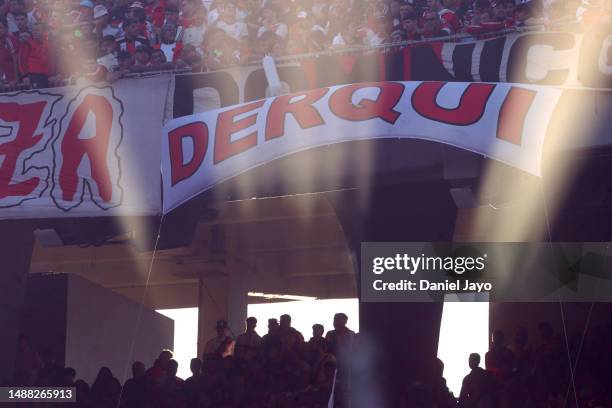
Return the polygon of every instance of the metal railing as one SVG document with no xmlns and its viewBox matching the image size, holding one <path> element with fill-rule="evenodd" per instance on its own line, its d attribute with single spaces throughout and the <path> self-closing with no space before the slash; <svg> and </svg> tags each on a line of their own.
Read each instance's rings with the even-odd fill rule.
<svg viewBox="0 0 612 408">
<path fill-rule="evenodd" d="M 509 28 L 477 34 L 461 33 L 441 37 L 386 43 L 374 46 L 347 46 L 314 52 L 275 57 L 275 61 L 279 64 L 286 64 L 297 63 L 302 60 L 332 55 L 355 54 L 367 54 L 377 52 L 385 52 L 437 42 L 453 42 L 457 43 L 497 38 L 515 33 L 547 31 L 547 28 L 556 27 L 558 31 L 571 31 L 580 30 L 580 24 L 574 20 L 557 21 L 546 24 Z M 120 78 L 139 78 L 163 74 L 184 74 L 206 72 L 216 72 L 238 67 L 258 67 L 262 65 L 261 61 L 251 61 L 246 63 L 226 65 L 216 70 L 196 71 L 190 68 L 172 69 L 155 69 L 126 73 Z M 31 88 L 22 84 L 10 87 L 0 82 L 0 93 L 19 91 Z M 73 78 L 69 78 L 54 87 L 74 85 L 78 82 Z"/>
</svg>

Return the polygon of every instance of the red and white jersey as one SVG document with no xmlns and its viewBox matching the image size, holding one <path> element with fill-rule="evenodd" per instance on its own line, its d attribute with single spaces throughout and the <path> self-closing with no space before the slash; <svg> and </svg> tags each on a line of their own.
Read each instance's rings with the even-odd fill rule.
<svg viewBox="0 0 612 408">
<path fill-rule="evenodd" d="M 171 44 L 161 43 L 155 44 L 152 48 L 161 50 L 164 54 L 167 62 L 176 62 L 180 56 L 183 48 L 183 42 L 176 42 Z"/>
<path fill-rule="evenodd" d="M 454 11 L 448 9 L 444 9 L 440 11 L 439 10 L 438 14 L 442 23 L 442 29 L 450 34 L 454 34 L 460 31 L 462 27 L 462 24 L 459 18 Z"/>
</svg>

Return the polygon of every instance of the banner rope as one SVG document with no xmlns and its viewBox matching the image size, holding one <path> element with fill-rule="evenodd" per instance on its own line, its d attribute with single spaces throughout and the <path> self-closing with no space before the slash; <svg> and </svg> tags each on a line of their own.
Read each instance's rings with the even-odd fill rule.
<svg viewBox="0 0 612 408">
<path fill-rule="evenodd" d="M 129 351 L 123 375 L 124 382 L 127 381 L 129 371 L 134 351 L 137 336 L 141 320 L 148 288 L 157 250 L 159 242 L 163 223 L 165 215 L 162 213 L 158 227 L 154 247 L 151 255 L 151 259 L 149 265 L 145 284 L 141 300 L 139 306 Z M 118 408 L 122 405 L 121 402 L 124 387 L 122 385 L 116 407 Z"/>
<path fill-rule="evenodd" d="M 576 406 L 579 407 L 574 375 L 574 368 L 572 364 L 571 355 L 564 310 L 560 292 L 561 288 L 560 287 L 557 291 L 558 302 L 560 313 L 567 355 L 570 372 L 570 378 L 571 382 L 568 386 L 568 395 L 570 386 L 573 390 L 573 394 Z M 547 240 L 551 254 L 553 256 L 552 238 L 548 208 L 542 178 L 540 178 L 539 183 L 541 191 L 542 201 L 546 224 L 547 232 Z M 567 401 L 564 401 L 564 406 L 566 406 Z"/>
</svg>

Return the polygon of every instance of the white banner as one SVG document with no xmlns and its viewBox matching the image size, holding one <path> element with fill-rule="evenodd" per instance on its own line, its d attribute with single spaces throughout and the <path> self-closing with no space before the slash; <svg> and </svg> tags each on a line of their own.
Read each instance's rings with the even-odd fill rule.
<svg viewBox="0 0 612 408">
<path fill-rule="evenodd" d="M 118 215 L 136 215 L 159 214 L 161 210 L 160 177 L 159 171 L 160 149 L 159 137 L 171 75 L 149 78 L 122 80 L 110 86 L 69 87 L 36 91 L 27 91 L 0 95 L 0 219 L 13 218 L 43 218 Z"/>
<path fill-rule="evenodd" d="M 331 87 L 266 99 L 175 119 L 164 126 L 162 145 L 162 174 L 164 194 L 163 212 L 167 212 L 218 183 L 260 165 L 290 154 L 319 146 L 354 140 L 382 138 L 415 138 L 440 142 L 482 154 L 539 176 L 543 143 L 549 121 L 561 93 L 558 89 L 525 85 L 473 83 L 413 82 L 376 82 Z"/>
</svg>

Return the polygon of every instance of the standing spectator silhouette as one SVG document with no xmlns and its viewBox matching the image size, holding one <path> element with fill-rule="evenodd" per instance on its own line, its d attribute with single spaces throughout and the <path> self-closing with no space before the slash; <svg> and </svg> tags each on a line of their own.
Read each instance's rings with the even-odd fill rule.
<svg viewBox="0 0 612 408">
<path fill-rule="evenodd" d="M 91 407 L 91 390 L 88 384 L 83 380 L 80 379 L 75 382 L 76 403 L 75 406 L 79 408 Z"/>
<path fill-rule="evenodd" d="M 118 405 L 118 401 L 121 390 L 121 386 L 118 380 L 113 375 L 111 371 L 108 367 L 102 367 L 99 371 L 95 380 L 91 388 L 92 401 L 101 405 L 114 406 Z"/>
<path fill-rule="evenodd" d="M 301 333 L 291 326 L 291 315 L 285 314 L 280 317 L 278 332 L 281 342 L 282 347 L 285 349 L 289 349 L 296 350 L 302 346 L 304 342 L 304 339 Z"/>
<path fill-rule="evenodd" d="M 449 389 L 447 385 L 446 380 L 443 376 L 444 368 L 444 364 L 442 360 L 438 358 L 435 358 L 432 365 L 432 376 L 429 380 L 427 386 L 430 397 L 431 405 L 440 408 L 449 408 L 456 407 L 456 400 L 453 394 Z"/>
<path fill-rule="evenodd" d="M 269 318 L 268 321 L 268 331 L 262 338 L 261 347 L 260 351 L 266 356 L 275 346 L 278 342 L 278 338 L 277 333 L 278 333 L 279 325 L 277 318 Z"/>
<path fill-rule="evenodd" d="M 137 361 L 132 364 L 132 378 L 127 380 L 123 387 L 122 396 L 122 402 L 126 408 L 142 408 L 145 406 L 147 390 L 147 383 L 145 379 L 145 366 L 141 361 Z"/>
<path fill-rule="evenodd" d="M 242 359 L 249 361 L 254 358 L 257 354 L 262 341 L 261 337 L 256 333 L 255 328 L 257 324 L 257 319 L 254 317 L 250 317 L 246 319 L 246 332 L 236 337 L 235 356 L 238 359 Z"/>
<path fill-rule="evenodd" d="M 312 336 L 308 342 L 309 346 L 317 346 L 323 350 L 326 351 L 328 347 L 326 339 L 323 337 L 324 333 L 324 326 L 320 324 L 314 324 L 312 327 Z"/>
<path fill-rule="evenodd" d="M 516 331 L 513 343 L 511 347 L 516 359 L 516 368 L 518 376 L 526 376 L 530 374 L 532 370 L 532 365 L 533 353 L 532 348 L 528 345 L 529 341 L 529 337 L 527 329 L 523 326 L 519 326 Z"/>
<path fill-rule="evenodd" d="M 74 387 L 75 385 L 76 371 L 73 367 L 67 367 L 62 370 L 62 372 L 60 380 L 59 385 L 63 387 Z"/>
<path fill-rule="evenodd" d="M 353 344 L 355 336 L 354 332 L 346 327 L 348 320 L 348 316 L 343 313 L 335 313 L 333 321 L 334 330 L 328 331 L 325 337 L 328 345 L 329 352 L 333 354 L 337 360 L 338 373 L 337 377 L 336 398 L 337 404 L 342 407 L 347 406 L 350 392 L 350 373 L 351 361 L 354 357 L 352 354 Z"/>
<path fill-rule="evenodd" d="M 198 396 L 199 389 L 202 376 L 202 361 L 198 358 L 192 358 L 190 362 L 190 370 L 193 375 L 186 379 L 183 385 L 184 395 L 186 406 L 191 407 L 197 406 Z"/>
<path fill-rule="evenodd" d="M 158 397 L 155 402 L 157 406 L 165 408 L 181 408 L 185 406 L 183 390 L 184 381 L 176 375 L 178 370 L 178 362 L 171 358 L 168 362 L 168 370 L 157 392 Z"/>
<path fill-rule="evenodd" d="M 348 316 L 343 313 L 335 313 L 333 321 L 334 330 L 328 331 L 325 338 L 329 346 L 330 352 L 338 357 L 338 355 L 351 349 L 354 338 L 355 332 L 354 332 L 346 327 L 348 320 Z"/>
<path fill-rule="evenodd" d="M 221 357 L 225 357 L 233 355 L 235 343 L 231 336 L 228 335 L 228 330 L 227 321 L 223 320 L 218 320 L 215 327 L 217 332 L 217 336 L 209 340 L 206 344 L 204 353 L 217 355 Z"/>
<path fill-rule="evenodd" d="M 529 337 L 527 329 L 523 326 L 519 326 L 516 330 L 513 343 L 510 347 L 514 355 L 515 359 L 512 377 L 505 390 L 506 400 L 514 404 L 520 404 L 525 398 L 525 393 L 530 387 L 534 367 L 533 360 L 534 354 L 532 349 L 529 345 Z"/>
<path fill-rule="evenodd" d="M 265 341 L 271 336 L 275 334 L 279 326 L 278 320 L 275 318 L 272 318 L 268 319 L 268 324 L 267 326 L 268 330 L 267 334 L 263 336 L 262 340 Z"/>
<path fill-rule="evenodd" d="M 569 378 L 567 359 L 564 354 L 561 342 L 555 338 L 552 326 L 547 322 L 542 322 L 538 325 L 538 329 L 542 343 L 536 348 L 535 357 L 535 378 L 540 400 L 545 400 L 563 390 Z"/>
<path fill-rule="evenodd" d="M 464 378 L 459 398 L 459 406 L 462 408 L 496 408 L 497 406 L 495 399 L 495 381 L 491 374 L 486 371 L 479 366 L 480 362 L 480 355 L 476 353 L 472 353 L 469 357 L 469 365 L 471 372 Z"/>
<path fill-rule="evenodd" d="M 335 366 L 337 363 L 335 356 L 328 351 L 327 343 L 323 337 L 317 337 L 314 333 L 314 327 L 319 326 L 322 331 L 324 326 L 315 324 L 313 327 L 313 336 L 308 343 L 308 347 L 311 381 L 314 385 L 324 380 L 321 377 L 326 375 L 324 371 L 325 363 L 332 362 Z M 320 329 L 317 327 L 317 331 Z"/>
<path fill-rule="evenodd" d="M 158 357 L 155 361 L 153 366 L 146 371 L 145 376 L 146 380 L 152 384 L 156 386 L 162 382 L 167 372 L 168 364 L 168 360 L 172 359 L 173 355 L 172 351 L 165 349 L 160 352 Z"/>
<path fill-rule="evenodd" d="M 505 336 L 502 330 L 495 330 L 492 335 L 492 342 L 490 350 L 485 355 L 485 366 L 486 370 L 493 374 L 499 382 L 503 382 L 508 380 L 512 373 L 515 363 L 515 355 L 505 346 Z"/>
</svg>

